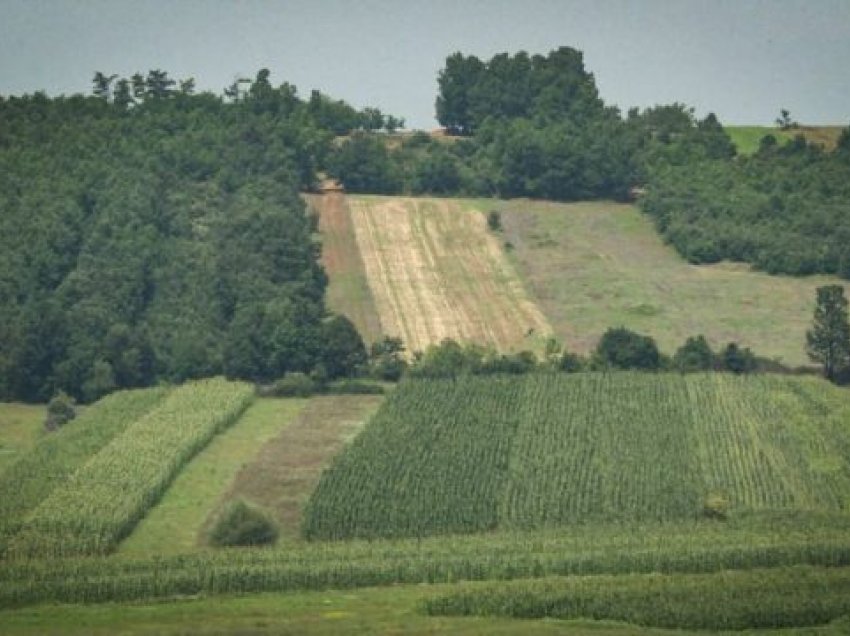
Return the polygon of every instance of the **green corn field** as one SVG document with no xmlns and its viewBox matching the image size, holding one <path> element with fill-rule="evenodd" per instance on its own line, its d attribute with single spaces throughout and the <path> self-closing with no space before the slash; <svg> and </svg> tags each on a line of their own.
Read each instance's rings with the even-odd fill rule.
<svg viewBox="0 0 850 636">
<path fill-rule="evenodd" d="M 554 529 L 377 541 L 316 542 L 282 549 L 238 548 L 165 557 L 125 558 L 116 555 L 55 559 L 28 559 L 4 563 L 0 570 L 0 608 L 18 607 L 47 602 L 82 603 L 131 601 L 199 594 L 233 594 L 355 588 L 418 583 L 455 583 L 463 581 L 500 581 L 557 576 L 574 577 L 660 573 L 672 574 L 719 573 L 730 570 L 744 571 L 802 566 L 817 567 L 828 580 L 830 570 L 850 567 L 850 539 L 847 534 L 848 516 L 834 513 L 802 516 L 763 513 L 721 524 L 709 520 L 660 524 L 576 526 L 570 533 Z"/>
<path fill-rule="evenodd" d="M 208 443 L 215 434 L 235 421 L 254 397 L 251 385 L 212 379 L 187 384 L 177 388 L 90 457 L 60 484 L 25 517 L 18 532 L 8 540 L 7 551 L 11 558 L 31 556 L 65 556 L 109 553 L 157 501 L 184 464 Z"/>
<path fill-rule="evenodd" d="M 34 449 L 21 458 L 0 475 L 0 554 L 4 543 L 18 531 L 25 517 L 92 456 L 165 397 L 168 390 L 163 388 L 115 392 L 87 408 L 80 416 L 59 430 L 43 437 Z"/>
<path fill-rule="evenodd" d="M 466 377 L 455 380 L 416 380 L 406 382 L 389 397 L 368 427 L 324 475 L 308 504 L 303 529 L 306 539 L 419 537 L 442 533 L 477 532 L 501 528 L 530 528 L 602 522 L 669 521 L 764 510 L 843 511 L 850 505 L 850 394 L 818 379 L 765 375 L 748 376 L 611 373 L 607 374 L 541 374 L 516 377 Z"/>
<path fill-rule="evenodd" d="M 774 629 L 822 625 L 850 613 L 850 568 L 819 569 L 801 566 L 767 570 L 733 571 L 705 574 L 652 574 L 617 576 L 597 576 L 517 581 L 506 583 L 459 587 L 457 591 L 426 601 L 423 610 L 432 615 L 455 615 L 499 616 L 515 618 L 540 618 L 614 620 L 647 627 L 705 630 Z"/>
</svg>

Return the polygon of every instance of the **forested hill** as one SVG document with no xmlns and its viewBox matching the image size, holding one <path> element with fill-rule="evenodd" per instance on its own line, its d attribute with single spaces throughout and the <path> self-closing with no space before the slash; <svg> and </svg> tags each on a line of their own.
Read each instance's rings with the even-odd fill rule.
<svg viewBox="0 0 850 636">
<path fill-rule="evenodd" d="M 50 98 L 41 93 L 0 99 L 0 399 L 41 400 L 61 388 L 83 399 L 93 399 L 113 389 L 222 373 L 249 379 L 269 379 L 289 370 L 309 371 L 322 363 L 325 275 L 319 263 L 313 225 L 297 192 L 311 185 L 335 135 L 355 129 L 399 125 L 373 108 L 362 112 L 315 91 L 304 101 L 289 83 L 274 88 L 265 69 L 253 81 L 233 86 L 224 97 L 194 93 L 191 80 L 177 83 L 160 70 L 126 79 L 95 75 L 94 95 Z"/>
<path fill-rule="evenodd" d="M 392 148 L 376 137 L 358 135 L 335 148 L 328 162 L 331 171 L 351 192 L 452 194 L 470 196 L 527 197 L 558 200 L 627 199 L 636 193 L 648 194 L 639 201 L 665 239 L 691 262 L 742 261 L 772 273 L 799 275 L 823 273 L 850 277 L 850 129 L 845 129 L 832 152 L 797 135 L 787 110 L 779 121 L 781 136 L 794 139 L 782 147 L 774 136 L 766 136 L 754 156 L 739 156 L 730 137 L 713 113 L 697 119 L 692 108 L 676 103 L 622 112 L 600 99 L 593 74 L 585 68 L 582 53 L 566 46 L 544 55 L 500 53 L 487 60 L 459 53 L 448 56 L 438 78 L 436 117 L 452 136 L 449 141 L 415 134 Z"/>
</svg>

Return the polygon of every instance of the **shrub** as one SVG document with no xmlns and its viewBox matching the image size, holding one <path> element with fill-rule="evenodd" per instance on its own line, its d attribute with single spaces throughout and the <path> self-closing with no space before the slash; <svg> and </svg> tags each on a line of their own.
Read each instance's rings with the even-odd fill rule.
<svg viewBox="0 0 850 636">
<path fill-rule="evenodd" d="M 673 359 L 673 365 L 675 369 L 684 372 L 706 371 L 712 369 L 714 365 L 714 354 L 704 336 L 700 335 L 695 337 L 689 337 L 686 341 L 676 352 Z"/>
<path fill-rule="evenodd" d="M 316 392 L 317 388 L 315 381 L 306 374 L 298 372 L 293 372 L 286 375 L 261 392 L 265 395 L 277 397 L 308 397 L 312 395 Z"/>
<path fill-rule="evenodd" d="M 47 409 L 47 416 L 44 425 L 46 430 L 50 431 L 54 431 L 61 427 L 76 417 L 73 398 L 61 391 L 50 400 Z"/>
<path fill-rule="evenodd" d="M 495 232 L 499 232 L 503 230 L 502 226 L 500 212 L 495 210 L 491 210 L 488 214 L 487 220 L 489 229 Z"/>
<path fill-rule="evenodd" d="M 624 369 L 636 369 L 655 370 L 659 368 L 662 362 L 660 353 L 655 342 L 651 337 L 638 334 L 624 327 L 609 328 L 602 337 L 597 347 L 596 354 L 605 362 L 611 366 Z"/>
<path fill-rule="evenodd" d="M 380 395 L 385 393 L 383 386 L 376 383 L 347 379 L 329 384 L 325 389 L 325 393 L 333 395 Z"/>
<path fill-rule="evenodd" d="M 277 540 L 279 533 L 277 523 L 262 510 L 242 500 L 237 500 L 227 505 L 213 527 L 209 534 L 209 544 L 220 547 L 233 546 L 251 546 L 272 544 Z"/>
</svg>

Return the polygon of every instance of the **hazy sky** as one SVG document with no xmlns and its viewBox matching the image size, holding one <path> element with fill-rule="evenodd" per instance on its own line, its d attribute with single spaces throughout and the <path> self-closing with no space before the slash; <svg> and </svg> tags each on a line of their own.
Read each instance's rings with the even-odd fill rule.
<svg viewBox="0 0 850 636">
<path fill-rule="evenodd" d="M 45 91 L 50 94 L 89 92 L 94 70 L 126 76 L 159 67 L 175 78 L 195 77 L 198 88 L 219 92 L 238 75 L 253 76 L 260 67 L 270 68 L 274 85 L 290 80 L 305 97 L 313 87 L 360 107 L 372 105 L 407 119 L 411 127 L 435 127 L 433 116 L 437 74 L 446 56 L 457 50 L 486 59 L 501 51 L 543 53 L 564 44 L 584 51 L 586 67 L 594 73 L 603 99 L 622 108 L 678 101 L 694 106 L 700 116 L 712 110 L 726 123 L 771 123 L 783 106 L 804 123 L 850 124 L 850 0 L 584 0 L 105 0 L 0 0 L 0 95 Z"/>
</svg>

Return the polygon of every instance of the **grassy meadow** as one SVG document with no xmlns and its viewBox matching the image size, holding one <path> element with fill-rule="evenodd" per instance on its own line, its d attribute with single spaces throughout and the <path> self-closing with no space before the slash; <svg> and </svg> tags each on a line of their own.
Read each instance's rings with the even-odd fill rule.
<svg viewBox="0 0 850 636">
<path fill-rule="evenodd" d="M 589 353 L 607 327 L 622 326 L 654 337 L 663 351 L 671 355 L 688 337 L 703 333 L 713 347 L 720 348 L 733 341 L 751 348 L 760 356 L 778 359 L 791 366 L 811 364 L 805 352 L 805 333 L 811 324 L 817 286 L 841 282 L 837 278 L 822 276 L 795 278 L 752 271 L 747 265 L 726 262 L 707 266 L 690 265 L 660 239 L 651 223 L 635 206 L 605 202 L 592 202 L 571 204 L 518 200 L 505 202 L 481 201 L 478 206 L 500 210 L 504 227 L 503 242 L 512 244 L 509 254 L 532 299 L 540 305 L 558 337 L 571 351 Z"/>
</svg>

